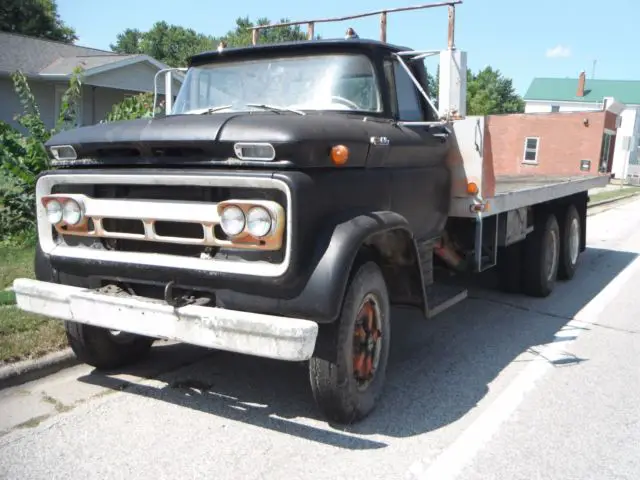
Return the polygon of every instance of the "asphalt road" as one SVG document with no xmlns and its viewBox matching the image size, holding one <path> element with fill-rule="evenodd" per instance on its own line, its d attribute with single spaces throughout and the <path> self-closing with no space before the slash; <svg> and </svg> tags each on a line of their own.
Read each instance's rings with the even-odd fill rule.
<svg viewBox="0 0 640 480">
<path fill-rule="evenodd" d="M 318 417 L 313 404 L 304 365 L 275 362 L 177 345 L 158 345 L 149 361 L 128 371 L 110 375 L 93 373 L 89 367 L 79 366 L 30 384 L 0 391 L 0 479 L 79 479 L 146 478 L 271 479 L 405 478 L 448 479 L 640 479 L 640 320 L 640 305 L 637 300 L 640 271 L 640 199 L 589 217 L 588 244 L 575 279 L 561 284 L 547 300 L 505 295 L 489 289 L 472 288 L 469 299 L 428 322 L 409 310 L 395 310 L 391 362 L 384 399 L 370 419 L 349 428 L 334 428 Z"/>
</svg>

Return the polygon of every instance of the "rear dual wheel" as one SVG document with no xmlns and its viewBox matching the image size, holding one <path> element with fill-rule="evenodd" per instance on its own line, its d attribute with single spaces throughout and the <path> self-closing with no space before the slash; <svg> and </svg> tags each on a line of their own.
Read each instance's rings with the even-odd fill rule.
<svg viewBox="0 0 640 480">
<path fill-rule="evenodd" d="M 524 240 L 524 244 L 523 283 L 523 290 L 525 294 L 538 297 L 545 297 L 549 295 L 555 286 L 560 258 L 560 231 L 556 216 L 549 212 L 541 222 L 537 222 L 533 232 Z"/>
<path fill-rule="evenodd" d="M 320 409 L 329 420 L 344 424 L 352 423 L 362 419 L 371 413 L 382 393 L 389 353 L 390 331 L 390 309 L 387 288 L 382 274 L 377 264 L 373 262 L 368 262 L 358 267 L 348 286 L 339 321 L 337 334 L 335 340 L 337 353 L 332 361 L 314 356 L 310 361 L 310 381 L 315 400 Z"/>
<path fill-rule="evenodd" d="M 525 240 L 509 246 L 502 249 L 498 268 L 501 290 L 511 293 L 524 293 L 531 296 L 542 297 L 548 296 L 554 288 L 557 279 L 566 280 L 573 278 L 576 270 L 580 252 L 580 245 L 582 233 L 580 217 L 575 205 L 571 204 L 563 212 L 560 224 L 554 212 L 537 212 L 541 219 L 536 222 L 534 230 Z"/>
<path fill-rule="evenodd" d="M 558 274 L 558 278 L 565 280 L 572 279 L 575 273 L 580 252 L 582 230 L 580 218 L 576 206 L 572 204 L 566 209 L 561 229 L 561 250 Z"/>
</svg>

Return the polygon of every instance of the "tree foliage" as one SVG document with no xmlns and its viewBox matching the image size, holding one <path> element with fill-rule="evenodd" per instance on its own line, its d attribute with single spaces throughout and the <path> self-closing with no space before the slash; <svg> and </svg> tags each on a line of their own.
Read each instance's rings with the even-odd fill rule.
<svg viewBox="0 0 640 480">
<path fill-rule="evenodd" d="M 111 110 L 104 119 L 104 123 L 143 118 L 150 118 L 153 114 L 153 93 L 142 93 L 140 94 L 126 98 L 121 102 L 113 106 Z M 163 101 L 155 109 L 156 114 L 163 112 Z"/>
<path fill-rule="evenodd" d="M 474 74 L 469 68 L 467 72 L 467 115 L 481 115 L 515 113 L 524 113 L 524 100 L 515 92 L 512 79 L 503 76 L 499 70 L 488 66 Z M 438 100 L 439 70 L 434 76 L 427 72 L 428 91 L 431 97 Z"/>
<path fill-rule="evenodd" d="M 255 23 L 250 21 L 248 16 L 246 17 L 241 17 L 236 20 L 236 25 L 235 29 L 228 31 L 224 36 L 218 39 L 226 41 L 229 47 L 234 47 L 247 46 L 252 44 L 252 32 L 251 28 L 255 26 L 268 25 L 271 23 L 268 18 L 259 18 Z M 306 40 L 306 33 L 302 31 L 299 25 L 296 26 L 261 29 L 258 35 L 258 43 L 276 43 L 298 41 Z M 274 23 L 287 23 L 289 19 L 283 18 Z"/>
<path fill-rule="evenodd" d="M 524 101 L 514 90 L 512 79 L 503 76 L 500 71 L 488 66 L 474 75 L 469 69 L 467 72 L 467 113 L 470 115 L 480 115 L 514 113 L 519 113 L 524 112 Z"/>
<path fill-rule="evenodd" d="M 136 29 L 128 29 L 118 35 L 115 43 L 110 45 L 112 50 L 119 53 L 134 54 L 146 54 L 173 67 L 185 67 L 188 57 L 196 53 L 214 49 L 214 37 L 198 33 L 194 30 L 170 24 L 164 21 L 155 23 L 149 31 L 143 32 Z"/>
<path fill-rule="evenodd" d="M 57 8 L 57 2 L 53 0 L 1 0 L 0 5 L 0 31 L 16 33 L 68 43 L 74 43 L 78 38 L 74 29 L 68 26 L 60 19 Z"/>
<path fill-rule="evenodd" d="M 146 54 L 173 67 L 185 67 L 189 57 L 195 54 L 216 49 L 222 39 L 226 42 L 228 47 L 233 47 L 251 45 L 252 35 L 250 28 L 256 25 L 266 25 L 270 23 L 268 19 L 262 18 L 255 23 L 251 22 L 248 17 L 236 19 L 236 27 L 220 37 L 198 33 L 194 30 L 162 22 L 156 22 L 150 30 L 143 32 L 137 29 L 128 29 L 117 35 L 115 43 L 110 45 L 111 50 L 119 53 L 134 54 Z M 306 39 L 306 34 L 298 27 L 282 27 L 264 30 L 260 32 L 258 42 L 263 43 L 274 43 L 288 41 L 297 41 Z M 287 22 L 286 18 L 279 22 Z"/>
</svg>

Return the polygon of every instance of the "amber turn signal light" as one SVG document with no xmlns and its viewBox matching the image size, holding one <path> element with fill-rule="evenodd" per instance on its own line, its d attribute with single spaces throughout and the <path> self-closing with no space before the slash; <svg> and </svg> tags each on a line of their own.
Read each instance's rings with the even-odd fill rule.
<svg viewBox="0 0 640 480">
<path fill-rule="evenodd" d="M 476 195 L 479 191 L 479 189 L 476 183 L 472 182 L 469 182 L 467 185 L 467 193 L 470 195 Z"/>
<path fill-rule="evenodd" d="M 349 151 L 347 147 L 343 145 L 334 145 L 331 150 L 331 159 L 334 164 L 338 166 L 344 165 L 348 161 Z"/>
</svg>

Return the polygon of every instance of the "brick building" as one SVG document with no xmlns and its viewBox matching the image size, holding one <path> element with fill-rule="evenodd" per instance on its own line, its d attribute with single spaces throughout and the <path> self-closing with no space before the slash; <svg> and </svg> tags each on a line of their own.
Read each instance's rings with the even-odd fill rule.
<svg viewBox="0 0 640 480">
<path fill-rule="evenodd" d="M 490 145 L 489 149 L 485 148 L 485 157 L 491 156 L 496 175 L 592 175 L 599 172 L 601 159 L 612 153 L 614 144 L 606 141 L 607 132 L 615 132 L 617 117 L 616 112 L 604 110 L 599 111 L 538 113 L 492 115 L 486 116 L 485 145 Z"/>
<path fill-rule="evenodd" d="M 619 113 L 620 119 L 613 128 L 607 128 L 603 133 L 603 146 L 600 161 L 600 169 L 611 173 L 614 178 L 623 178 L 640 177 L 640 157 L 639 153 L 640 141 L 640 81 L 621 80 L 587 79 L 583 71 L 577 78 L 534 78 L 524 97 L 526 104 L 525 113 L 554 112 L 578 112 L 601 111 L 616 102 L 624 106 Z"/>
</svg>

